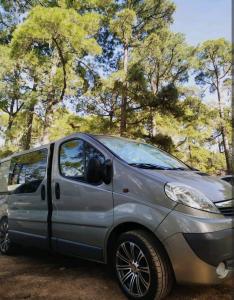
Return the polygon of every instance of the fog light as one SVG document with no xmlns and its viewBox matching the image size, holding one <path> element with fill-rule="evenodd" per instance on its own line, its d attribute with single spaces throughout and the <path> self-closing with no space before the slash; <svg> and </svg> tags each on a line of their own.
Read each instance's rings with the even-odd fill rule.
<svg viewBox="0 0 234 300">
<path fill-rule="evenodd" d="M 228 273 L 228 269 L 227 269 L 225 264 L 226 263 L 222 262 L 217 266 L 216 271 L 216 272 L 219 278 L 222 279 L 226 277 Z"/>
</svg>

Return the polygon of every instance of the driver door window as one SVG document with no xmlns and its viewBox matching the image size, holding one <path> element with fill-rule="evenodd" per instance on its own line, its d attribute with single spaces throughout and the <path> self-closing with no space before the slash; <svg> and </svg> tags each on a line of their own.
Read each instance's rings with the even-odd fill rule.
<svg viewBox="0 0 234 300">
<path fill-rule="evenodd" d="M 104 155 L 94 147 L 86 142 L 80 139 L 74 139 L 63 143 L 60 147 L 59 156 L 59 167 L 61 175 L 67 178 L 80 181 L 86 181 L 86 172 L 89 161 L 91 158 L 95 158 L 99 159 L 101 163 L 104 163 L 105 159 Z"/>
<path fill-rule="evenodd" d="M 77 180 L 84 180 L 85 176 L 85 164 L 84 153 L 84 149 L 85 143 L 81 140 L 77 139 L 75 140 L 71 140 L 62 144 L 60 148 L 59 162 L 59 166 L 60 170 L 62 176 L 72 179 Z"/>
</svg>

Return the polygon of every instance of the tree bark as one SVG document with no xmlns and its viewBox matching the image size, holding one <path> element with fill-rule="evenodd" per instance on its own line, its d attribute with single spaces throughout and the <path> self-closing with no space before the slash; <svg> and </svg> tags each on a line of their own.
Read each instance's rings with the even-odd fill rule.
<svg viewBox="0 0 234 300">
<path fill-rule="evenodd" d="M 21 145 L 23 150 L 27 150 L 30 149 L 32 137 L 32 127 L 33 123 L 34 115 L 35 104 L 33 103 L 32 103 L 29 108 L 27 112 L 26 119 L 25 130 L 21 140 Z"/>
<path fill-rule="evenodd" d="M 120 131 L 120 135 L 123 136 L 125 135 L 127 128 L 127 122 L 126 118 L 127 119 L 126 113 L 127 99 L 126 88 L 124 85 L 122 95 L 121 112 L 121 118 Z"/>
<path fill-rule="evenodd" d="M 120 131 L 120 135 L 123 136 L 126 134 L 127 126 L 127 95 L 128 83 L 126 78 L 125 81 L 123 85 L 122 93 L 121 112 L 121 118 Z M 124 47 L 124 68 L 125 76 L 127 76 L 128 68 L 128 46 L 127 43 Z"/>
<path fill-rule="evenodd" d="M 156 126 L 155 108 L 151 106 L 150 106 L 149 110 L 150 118 L 149 135 L 152 137 L 156 136 L 157 131 Z M 151 88 L 154 96 L 156 97 L 156 96 L 158 92 L 159 80 L 157 75 L 157 79 L 153 78 L 153 76 L 152 75 L 151 82 Z"/>
<path fill-rule="evenodd" d="M 47 105 L 45 115 L 43 130 L 43 134 L 41 142 L 44 144 L 48 144 L 50 142 L 49 135 L 49 131 L 51 127 L 53 120 L 53 116 L 54 112 L 53 107 L 54 109 L 54 105 L 52 100 L 48 100 L 47 103 Z"/>
<path fill-rule="evenodd" d="M 11 101 L 10 108 L 8 113 L 9 117 L 8 118 L 8 122 L 6 131 L 5 136 L 6 134 L 5 141 L 5 146 L 9 146 L 9 143 L 10 145 L 12 139 L 11 134 L 11 130 L 13 125 L 14 119 L 14 111 L 15 101 L 13 98 Z"/>
<path fill-rule="evenodd" d="M 63 84 L 61 92 L 59 97 L 55 97 L 55 87 L 52 87 L 52 91 L 48 93 L 46 104 L 45 119 L 44 118 L 43 135 L 41 141 L 44 145 L 50 142 L 49 137 L 49 130 L 53 122 L 54 108 L 56 104 L 61 103 L 65 95 L 67 87 L 67 79 L 66 66 L 67 62 L 61 49 L 58 41 L 54 38 L 53 37 L 53 41 L 58 51 L 58 55 L 55 59 L 54 65 L 51 70 L 51 79 L 56 73 L 56 71 L 58 64 L 59 59 L 61 64 L 62 64 L 63 74 Z"/>
<path fill-rule="evenodd" d="M 46 104 L 45 116 L 44 120 L 43 129 L 43 133 L 41 141 L 43 144 L 47 144 L 50 142 L 49 135 L 49 131 L 53 123 L 53 119 L 55 111 L 55 105 L 59 103 L 61 101 L 57 99 L 56 98 L 55 88 L 53 87 L 51 91 L 51 92 L 48 93 Z"/>
<path fill-rule="evenodd" d="M 225 157 L 227 169 L 227 171 L 229 174 L 233 171 L 232 170 L 229 153 L 229 145 L 228 141 L 226 128 L 224 124 L 223 125 L 224 119 L 224 114 L 223 107 L 221 101 L 221 96 L 220 92 L 219 83 L 217 79 L 217 93 L 219 108 L 219 113 L 221 120 L 221 133 L 224 150 Z"/>
<path fill-rule="evenodd" d="M 191 167 L 193 165 L 193 161 L 192 158 L 193 160 L 192 153 L 192 149 L 190 143 L 188 147 L 189 149 L 189 159 Z"/>
<path fill-rule="evenodd" d="M 25 130 L 21 140 L 22 149 L 25 150 L 26 150 L 30 149 L 32 137 L 32 130 L 34 115 L 35 105 L 35 101 L 32 101 L 32 102 L 29 107 L 27 112 L 26 119 Z M 37 84 L 37 79 L 34 78 L 34 84 L 32 90 L 32 92 L 36 92 Z"/>
</svg>

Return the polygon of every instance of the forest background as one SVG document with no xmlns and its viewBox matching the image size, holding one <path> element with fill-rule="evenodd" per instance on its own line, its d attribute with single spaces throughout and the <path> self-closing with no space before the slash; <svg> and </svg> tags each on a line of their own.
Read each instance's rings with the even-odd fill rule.
<svg viewBox="0 0 234 300">
<path fill-rule="evenodd" d="M 175 2 L 168 0 L 37 0 L 8 1 L 0 0 L 0 158 L 4 158 L 14 152 L 28 149 L 57 139 L 75 132 L 84 132 L 117 135 L 146 141 L 171 153 L 193 167 L 212 174 L 231 173 L 231 127 L 231 83 L 232 49 L 230 41 L 224 38 L 205 41 L 196 46 L 188 44 L 184 35 L 171 30 L 176 8 Z M 212 96 L 212 101 L 204 101 L 208 94 Z"/>
</svg>

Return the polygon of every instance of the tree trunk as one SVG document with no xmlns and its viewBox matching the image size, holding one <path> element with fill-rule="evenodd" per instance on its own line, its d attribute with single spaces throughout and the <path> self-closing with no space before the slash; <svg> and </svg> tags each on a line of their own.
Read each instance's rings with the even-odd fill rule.
<svg viewBox="0 0 234 300">
<path fill-rule="evenodd" d="M 27 112 L 26 119 L 25 130 L 21 140 L 22 149 L 25 150 L 26 150 L 30 149 L 32 136 L 32 128 L 34 116 L 34 113 L 35 105 L 36 104 L 32 103 L 29 108 Z"/>
<path fill-rule="evenodd" d="M 55 104 L 57 104 L 57 101 L 55 100 L 53 100 L 55 95 L 55 93 L 53 90 L 48 96 L 47 104 L 45 113 L 45 117 L 43 127 L 43 133 L 41 141 L 43 144 L 47 144 L 50 142 L 49 135 L 49 131 L 51 127 L 53 122 L 54 108 Z"/>
<path fill-rule="evenodd" d="M 109 129 L 111 130 L 113 127 L 113 112 L 112 110 L 109 114 Z"/>
<path fill-rule="evenodd" d="M 53 78 L 56 73 L 59 62 L 62 64 L 63 74 L 63 84 L 60 96 L 58 97 L 55 96 L 55 87 L 52 86 L 51 90 L 52 91 L 48 93 L 47 98 L 45 116 L 43 130 L 43 134 L 41 139 L 41 143 L 46 144 L 50 142 L 49 137 L 49 130 L 52 125 L 53 121 L 54 109 L 55 105 L 61 102 L 62 102 L 63 98 L 64 98 L 67 86 L 67 81 L 66 65 L 67 63 L 65 59 L 59 44 L 56 39 L 53 39 L 54 42 L 58 51 L 58 55 L 56 57 L 55 55 L 55 60 L 51 69 L 50 76 L 51 80 Z"/>
<path fill-rule="evenodd" d="M 230 174 L 232 173 L 230 160 L 229 153 L 229 145 L 227 137 L 227 134 L 225 126 L 222 125 L 221 128 L 222 137 L 223 141 L 224 152 L 226 161 L 227 169 L 228 173 Z"/>
<path fill-rule="evenodd" d="M 5 146 L 9 146 L 9 145 L 11 142 L 12 138 L 11 134 L 11 130 L 13 125 L 14 119 L 14 112 L 15 100 L 13 100 L 15 99 L 11 100 L 10 109 L 8 115 L 9 113 L 7 128 L 5 134 L 6 138 L 5 136 Z"/>
<path fill-rule="evenodd" d="M 11 142 L 12 139 L 11 132 L 12 127 L 14 119 L 13 115 L 9 114 L 8 123 L 6 131 L 5 146 L 9 146 Z"/>
<path fill-rule="evenodd" d="M 35 104 L 35 102 L 33 98 L 32 101 L 29 107 L 27 112 L 26 119 L 25 130 L 21 140 L 22 149 L 25 150 L 26 150 L 30 149 L 32 137 L 32 129 L 34 116 Z M 37 84 L 37 79 L 38 78 L 34 77 L 34 84 L 32 90 L 32 92 L 36 92 Z"/>
<path fill-rule="evenodd" d="M 127 95 L 128 83 L 126 77 L 123 86 L 122 93 L 121 112 L 121 118 L 120 131 L 120 135 L 123 136 L 126 134 L 127 126 Z M 124 47 L 124 68 L 125 76 L 127 76 L 128 68 L 128 46 L 127 43 Z"/>
<path fill-rule="evenodd" d="M 155 137 L 157 133 L 156 122 L 156 108 L 154 107 L 150 104 L 150 127 L 149 134 L 151 137 Z M 159 85 L 159 79 L 158 75 L 155 79 L 152 75 L 151 81 L 150 79 L 151 84 L 151 88 L 154 96 L 156 98 L 157 93 L 158 95 Z"/>
<path fill-rule="evenodd" d="M 224 113 L 221 101 L 221 97 L 218 80 L 217 81 L 217 92 L 219 108 L 219 113 L 221 120 L 221 133 L 224 150 L 225 157 L 226 161 L 227 171 L 230 175 L 231 171 L 232 173 L 232 169 L 230 161 L 229 152 L 229 145 L 228 141 L 226 128 L 224 124 L 223 125 L 224 119 Z"/>
<path fill-rule="evenodd" d="M 193 161 L 192 158 L 193 160 L 192 153 L 192 149 L 190 143 L 188 147 L 189 149 L 189 159 L 191 167 L 193 165 Z"/>
<path fill-rule="evenodd" d="M 127 119 L 126 112 L 127 100 L 126 87 L 123 87 L 122 97 L 121 110 L 121 118 L 120 131 L 120 135 L 123 136 L 124 136 L 126 132 L 127 126 L 126 127 L 127 122 L 126 117 Z"/>
<path fill-rule="evenodd" d="M 150 107 L 149 110 L 148 129 L 149 136 L 152 138 L 156 136 L 157 132 L 156 115 L 156 113 L 154 108 L 152 107 Z"/>
</svg>

